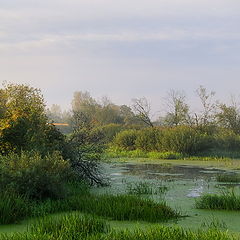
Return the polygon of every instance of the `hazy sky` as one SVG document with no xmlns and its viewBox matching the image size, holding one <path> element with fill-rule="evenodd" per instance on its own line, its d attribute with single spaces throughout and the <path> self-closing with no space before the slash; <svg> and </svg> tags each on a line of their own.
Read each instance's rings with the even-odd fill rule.
<svg viewBox="0 0 240 240">
<path fill-rule="evenodd" d="M 184 90 L 193 102 L 194 91 L 199 85 L 203 85 L 209 89 L 217 91 L 217 98 L 226 100 L 230 93 L 240 95 L 240 0 L 234 0 L 0 0 L 0 82 L 5 80 L 18 83 L 26 83 L 41 88 L 48 104 L 58 103 L 66 107 L 71 101 L 73 92 L 77 90 L 88 91 L 96 98 L 106 95 L 118 104 L 122 103 L 129 104 L 132 98 L 145 96 L 152 102 L 154 110 L 160 110 L 162 99 L 170 89 Z"/>
</svg>

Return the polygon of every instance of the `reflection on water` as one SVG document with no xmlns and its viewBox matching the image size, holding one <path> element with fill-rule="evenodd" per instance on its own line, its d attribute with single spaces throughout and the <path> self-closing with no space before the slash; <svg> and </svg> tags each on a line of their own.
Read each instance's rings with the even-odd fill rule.
<svg viewBox="0 0 240 240">
<path fill-rule="evenodd" d="M 213 168 L 210 168 L 212 169 L 195 166 L 182 165 L 150 164 L 125 164 L 123 167 L 125 171 L 124 170 L 124 174 L 137 175 L 139 175 L 145 178 L 154 179 L 168 180 L 175 179 L 189 180 L 192 179 L 205 179 L 206 181 L 210 180 L 218 174 L 221 174 L 226 172 L 225 170 L 221 170 Z"/>
</svg>

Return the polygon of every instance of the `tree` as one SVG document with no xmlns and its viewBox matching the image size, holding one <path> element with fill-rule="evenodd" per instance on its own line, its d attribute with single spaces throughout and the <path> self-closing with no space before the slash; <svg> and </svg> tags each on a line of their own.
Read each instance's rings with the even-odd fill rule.
<svg viewBox="0 0 240 240">
<path fill-rule="evenodd" d="M 43 97 L 40 90 L 23 84 L 5 84 L 0 91 L 1 98 L 0 105 L 1 112 L 0 123 L 0 153 L 6 154 L 12 151 L 19 153 L 23 150 L 30 151 L 35 150 L 44 155 L 48 153 L 57 150 L 63 151 L 64 137 L 55 127 L 48 123 L 48 120 L 45 111 L 45 105 Z"/>
<path fill-rule="evenodd" d="M 232 105 L 226 106 L 228 105 L 221 103 L 222 104 L 218 104 L 218 112 L 216 115 L 217 123 L 221 126 L 225 128 L 227 128 L 233 131 L 234 133 L 239 134 L 240 134 L 240 112 L 237 106 L 236 101 L 235 103 L 233 100 Z"/>
<path fill-rule="evenodd" d="M 141 98 L 137 98 L 132 100 L 133 104 L 133 110 L 135 114 L 136 117 L 142 122 L 148 126 L 153 127 L 153 124 L 151 120 L 150 115 L 151 108 L 150 104 L 145 97 Z"/>
<path fill-rule="evenodd" d="M 200 99 L 202 106 L 202 112 L 200 116 L 198 116 L 195 112 L 195 119 L 196 125 L 206 126 L 213 122 L 214 120 L 214 115 L 215 117 L 214 111 L 216 107 L 216 105 L 214 101 L 213 103 L 213 99 L 215 95 L 215 92 L 211 91 L 212 92 L 208 92 L 207 89 L 202 86 L 200 86 L 197 90 L 197 94 Z"/>
<path fill-rule="evenodd" d="M 189 107 L 187 103 L 186 102 L 186 97 L 184 93 L 182 92 L 177 91 L 173 90 L 170 90 L 169 94 L 168 92 L 167 104 L 169 108 L 169 110 L 165 118 L 165 122 L 170 126 L 176 126 L 186 124 L 188 120 L 189 116 Z"/>
</svg>

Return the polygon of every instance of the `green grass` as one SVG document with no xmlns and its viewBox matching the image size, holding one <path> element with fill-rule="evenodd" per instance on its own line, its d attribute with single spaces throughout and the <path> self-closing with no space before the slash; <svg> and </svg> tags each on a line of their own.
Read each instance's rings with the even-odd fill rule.
<svg viewBox="0 0 240 240">
<path fill-rule="evenodd" d="M 180 213 L 167 206 L 166 203 L 157 203 L 149 199 L 143 199 L 139 197 L 135 196 L 127 195 L 119 195 L 115 196 L 111 195 L 87 195 L 77 198 L 72 198 L 69 203 L 72 207 L 73 210 L 78 210 L 84 213 L 93 214 L 98 216 L 111 218 L 112 220 L 129 221 L 135 220 L 142 221 L 154 222 L 167 221 L 167 220 L 180 217 Z"/>
<path fill-rule="evenodd" d="M 3 224 L 14 223 L 30 217 L 37 217 L 46 216 L 54 213 L 72 211 L 81 211 L 81 212 L 110 218 L 114 220 L 134 220 L 154 222 L 163 221 L 174 218 L 180 217 L 180 214 L 168 206 L 164 203 L 157 203 L 149 199 L 143 199 L 137 196 L 125 195 L 95 195 L 88 193 L 83 194 L 75 194 L 65 199 L 53 200 L 49 199 L 42 202 L 34 202 L 15 194 L 9 195 L 3 195 L 0 201 L 0 223 Z"/>
<path fill-rule="evenodd" d="M 111 147 L 106 150 L 105 154 L 105 158 L 109 159 L 112 158 L 146 158 L 153 159 L 174 160 L 180 160 L 178 159 L 194 161 L 196 160 L 199 161 L 216 161 L 225 162 L 230 161 L 236 156 L 240 156 L 238 155 L 231 155 L 222 153 L 214 152 L 204 153 L 203 155 L 195 156 L 189 156 L 176 152 L 159 152 L 155 151 L 147 152 L 144 151 L 139 149 L 133 150 L 125 150 L 118 147 Z"/>
<path fill-rule="evenodd" d="M 220 231 L 215 229 L 211 229 L 206 231 L 202 231 L 200 230 L 196 232 L 193 232 L 189 230 L 184 230 L 183 228 L 177 227 L 172 227 L 160 226 L 158 227 L 150 228 L 146 231 L 142 230 L 128 231 L 130 230 L 115 232 L 117 231 L 113 231 L 106 235 L 103 235 L 93 236 L 88 240 L 145 240 L 232 240 L 236 239 L 227 232 L 228 231 L 222 232 Z"/>
<path fill-rule="evenodd" d="M 184 229 L 180 227 L 170 227 L 158 225 L 147 229 L 125 230 L 118 231 L 110 228 L 106 221 L 96 218 L 97 217 L 82 216 L 77 212 L 58 217 L 45 217 L 40 219 L 35 223 L 29 226 L 27 232 L 21 233 L 15 233 L 11 235 L 4 234 L 0 234 L 0 240 L 181 240 L 235 240 L 235 238 L 226 231 L 221 231 L 215 228 L 211 228 L 204 230 L 193 231 Z"/>
<path fill-rule="evenodd" d="M 217 176 L 216 179 L 218 182 L 227 182 L 236 183 L 240 182 L 240 175 L 234 174 L 229 175 L 231 174 L 221 174 Z"/>
<path fill-rule="evenodd" d="M 152 183 L 148 182 L 144 182 L 140 181 L 142 182 L 128 183 L 126 184 L 127 188 L 127 194 L 134 195 L 163 195 L 168 191 L 168 187 L 164 185 L 160 184 Z"/>
<path fill-rule="evenodd" d="M 228 210 L 240 210 L 240 196 L 237 195 L 233 192 L 229 192 L 225 193 L 221 194 L 223 195 L 211 194 L 207 194 L 202 196 L 198 199 L 196 201 L 196 208 L 203 209 L 209 209 Z"/>
<path fill-rule="evenodd" d="M 47 217 L 41 218 L 36 222 L 28 227 L 28 231 L 24 233 L 16 233 L 11 235 L 7 234 L 0 234 L 0 240 L 61 240 L 68 240 L 87 239 L 88 236 L 95 235 L 101 233 L 107 233 L 109 230 L 109 225 L 104 220 L 96 218 L 97 217 L 83 216 L 77 212 L 71 213 L 58 217 L 49 216 Z"/>
<path fill-rule="evenodd" d="M 76 239 L 87 236 L 92 234 L 103 233 L 108 233 L 109 227 L 104 220 L 99 219 L 95 217 L 85 216 L 81 216 L 79 212 L 73 212 L 75 213 L 66 214 L 58 218 L 50 216 L 45 217 L 40 219 L 30 227 L 30 233 L 40 235 L 50 235 L 57 239 Z"/>
<path fill-rule="evenodd" d="M 14 223 L 19 221 L 25 218 L 29 215 L 28 208 L 28 200 L 26 197 L 16 194 L 12 192 L 4 192 L 0 194 L 0 224 L 5 224 Z"/>
<path fill-rule="evenodd" d="M 106 158 L 120 158 L 124 157 L 129 158 L 142 158 L 161 159 L 181 159 L 185 156 L 183 154 L 172 152 L 159 152 L 155 151 L 147 152 L 144 151 L 139 149 L 133 150 L 125 150 L 118 147 L 110 147 L 110 148 L 106 150 L 105 155 Z"/>
</svg>

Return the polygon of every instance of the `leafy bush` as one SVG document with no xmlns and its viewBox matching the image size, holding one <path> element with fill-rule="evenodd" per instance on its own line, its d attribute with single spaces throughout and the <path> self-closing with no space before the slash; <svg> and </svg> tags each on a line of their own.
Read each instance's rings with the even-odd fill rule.
<svg viewBox="0 0 240 240">
<path fill-rule="evenodd" d="M 122 131 L 115 136 L 113 143 L 114 145 L 120 147 L 125 150 L 134 150 L 136 148 L 135 144 L 136 138 L 137 140 L 137 134 L 138 132 L 139 131 L 131 129 L 133 130 L 126 130 Z"/>
<path fill-rule="evenodd" d="M 102 131 L 104 135 L 104 141 L 107 143 L 111 142 L 114 138 L 116 135 L 117 134 L 123 129 L 123 126 L 120 124 L 110 123 L 112 124 L 108 124 L 100 127 L 100 128 Z"/>
<path fill-rule="evenodd" d="M 145 151 L 156 151 L 157 149 L 159 139 L 160 141 L 161 136 L 161 132 L 159 129 L 155 128 L 148 128 L 144 129 L 140 130 L 142 131 L 138 131 L 137 136 L 135 143 L 136 148 Z"/>
<path fill-rule="evenodd" d="M 219 130 L 215 136 L 214 135 L 215 144 L 216 148 L 223 150 L 234 151 L 240 151 L 240 136 L 236 134 L 232 131 L 227 129 L 219 129 Z"/>
<path fill-rule="evenodd" d="M 20 194 L 26 195 L 30 198 L 40 199 L 49 198 L 55 198 L 62 197 L 66 194 L 65 183 L 67 178 L 72 174 L 69 162 L 64 160 L 58 151 L 53 153 L 53 154 L 42 157 L 37 153 L 31 153 L 23 152 L 19 155 L 13 153 L 6 156 L 0 156 L 0 186 L 1 190 L 7 189 L 11 189 L 16 192 Z"/>
<path fill-rule="evenodd" d="M 210 139 L 206 136 L 201 134 L 196 130 L 192 128 L 185 126 L 180 126 L 178 127 L 165 129 L 163 132 L 163 137 L 160 143 L 161 146 L 163 150 L 177 152 L 185 154 L 192 154 L 205 150 L 209 148 L 209 143 Z"/>
</svg>

